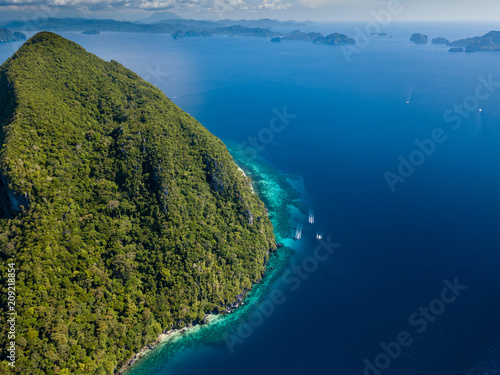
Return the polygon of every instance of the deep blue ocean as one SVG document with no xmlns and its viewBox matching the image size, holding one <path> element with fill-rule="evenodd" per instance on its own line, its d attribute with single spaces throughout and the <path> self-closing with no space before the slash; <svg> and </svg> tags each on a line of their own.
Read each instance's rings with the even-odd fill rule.
<svg viewBox="0 0 500 375">
<path fill-rule="evenodd" d="M 197 37 L 174 40 L 168 35 L 105 33 L 97 36 L 61 33 L 101 58 L 117 60 L 163 90 L 171 99 L 227 144 L 239 165 L 253 178 L 255 188 L 269 206 L 278 239 L 287 246 L 271 264 L 272 269 L 241 310 L 168 341 L 134 365 L 127 375 L 304 374 L 487 375 L 500 374 L 500 53 L 452 54 L 443 46 L 411 44 L 408 40 L 413 31 L 452 40 L 485 34 L 500 24 L 392 24 L 384 29 L 388 37 L 373 37 L 346 60 L 344 48 L 301 42 L 270 43 L 268 39 L 247 37 Z M 354 24 L 320 25 L 321 32 L 344 32 L 354 37 Z M 3 62 L 20 44 L 0 44 L 0 58 Z M 292 239 L 297 224 L 303 224 L 302 240 Z M 308 224 L 308 210 L 314 210 L 315 224 Z M 324 233 L 322 242 L 315 239 L 317 233 Z"/>
</svg>

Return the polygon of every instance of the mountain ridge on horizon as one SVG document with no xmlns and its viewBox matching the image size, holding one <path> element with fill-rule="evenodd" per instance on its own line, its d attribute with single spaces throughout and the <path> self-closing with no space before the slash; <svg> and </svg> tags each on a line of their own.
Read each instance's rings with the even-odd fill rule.
<svg viewBox="0 0 500 375">
<path fill-rule="evenodd" d="M 292 20 L 282 21 L 275 19 L 264 18 L 260 19 L 242 19 L 236 20 L 230 19 L 214 20 L 208 19 L 204 20 L 186 19 L 176 15 L 171 12 L 167 12 L 173 16 L 165 18 L 159 16 L 157 20 L 149 22 L 144 22 L 155 15 L 146 18 L 134 21 L 130 20 L 121 20 L 110 18 L 70 17 L 48 17 L 43 19 L 44 22 L 37 22 L 38 27 L 30 20 L 14 19 L 2 22 L 0 22 L 0 27 L 15 29 L 23 28 L 26 30 L 40 31 L 44 27 L 62 27 L 63 29 L 89 27 L 89 23 L 96 24 L 101 24 L 109 27 L 110 24 L 119 25 L 135 25 L 146 30 L 165 25 L 177 25 L 187 27 L 209 27 L 232 26 L 238 25 L 253 28 L 271 28 L 280 27 L 285 28 L 304 27 L 308 27 L 315 22 L 309 21 L 296 21 Z"/>
<path fill-rule="evenodd" d="M 185 19 L 173 12 L 167 11 L 158 11 L 156 12 L 155 12 L 151 15 L 147 17 L 138 20 L 135 22 L 146 23 L 152 23 L 159 22 L 165 20 L 170 20 L 174 19 L 176 20 L 180 20 Z"/>
</svg>

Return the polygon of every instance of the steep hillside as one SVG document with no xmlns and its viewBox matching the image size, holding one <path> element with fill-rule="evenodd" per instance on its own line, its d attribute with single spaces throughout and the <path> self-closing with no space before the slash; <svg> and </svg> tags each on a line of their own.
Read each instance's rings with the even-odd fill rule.
<svg viewBox="0 0 500 375">
<path fill-rule="evenodd" d="M 205 312 L 221 309 L 261 277 L 270 252 L 275 246 L 272 228 L 264 205 L 252 191 L 248 180 L 238 169 L 223 143 L 170 101 L 163 93 L 115 61 L 105 62 L 77 45 L 53 33 L 43 32 L 33 37 L 0 67 L 0 199 L 1 317 L 7 316 L 7 264 L 16 263 L 17 356 L 15 372 L 23 374 L 107 374 L 164 330 L 203 319 Z M 7 324 L 1 324 L 0 345 L 3 351 L 0 372 L 7 371 Z"/>
</svg>

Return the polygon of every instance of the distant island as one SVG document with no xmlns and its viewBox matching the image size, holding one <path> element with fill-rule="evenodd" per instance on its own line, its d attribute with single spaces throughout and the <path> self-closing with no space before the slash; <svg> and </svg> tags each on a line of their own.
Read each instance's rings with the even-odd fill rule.
<svg viewBox="0 0 500 375">
<path fill-rule="evenodd" d="M 319 38 L 323 38 L 324 36 L 320 33 L 315 32 L 311 32 L 307 33 L 300 30 L 296 30 L 287 34 L 282 38 L 285 40 L 306 41 L 314 41 L 318 39 Z"/>
<path fill-rule="evenodd" d="M 423 34 L 418 33 L 414 33 L 410 38 L 410 41 L 417 44 L 427 44 L 428 42 L 428 36 Z"/>
<path fill-rule="evenodd" d="M 276 36 L 271 39 L 271 42 L 292 41 L 311 41 L 315 44 L 340 45 L 356 44 L 356 41 L 344 34 L 335 33 L 325 36 L 323 34 L 314 32 L 306 33 L 299 30 L 296 30 L 292 32 L 281 36 Z"/>
<path fill-rule="evenodd" d="M 234 26 L 220 27 L 203 30 L 177 30 L 171 34 L 174 39 L 178 39 L 184 37 L 214 36 L 218 35 L 233 36 L 244 36 L 265 37 L 269 37 L 271 42 L 276 43 L 283 41 L 311 41 L 316 44 L 340 45 L 355 44 L 356 41 L 344 34 L 335 33 L 325 36 L 323 34 L 316 32 L 311 32 L 307 33 L 300 30 L 296 30 L 289 33 L 284 34 L 261 28 L 251 28 L 239 25 Z"/>
<path fill-rule="evenodd" d="M 12 42 L 26 40 L 26 36 L 24 33 L 18 32 L 13 32 L 10 30 L 2 28 L 0 28 L 0 43 L 7 42 Z"/>
<path fill-rule="evenodd" d="M 447 51 L 454 53 L 466 52 L 471 53 L 481 51 L 500 51 L 500 31 L 491 31 L 482 36 L 462 39 L 451 42 L 447 39 L 441 37 L 433 38 L 431 43 L 434 45 L 442 45 L 452 47 Z M 425 44 L 429 41 L 427 35 L 416 33 L 411 36 L 410 41 L 411 41 L 417 44 Z"/>
<path fill-rule="evenodd" d="M 500 31 L 491 31 L 482 36 L 475 37 L 457 40 L 452 42 L 445 38 L 440 37 L 432 39 L 432 45 L 439 45 L 450 46 L 449 52 L 455 53 L 466 52 L 471 53 L 481 51 L 500 51 Z M 411 36 L 410 41 L 419 44 L 425 44 L 429 41 L 427 35 L 416 33 Z"/>
<path fill-rule="evenodd" d="M 92 30 L 83 31 L 82 34 L 89 35 L 99 35 L 100 33 L 100 31 L 96 29 L 92 29 Z"/>
<path fill-rule="evenodd" d="M 234 26 L 220 27 L 209 29 L 204 30 L 190 29 L 185 30 L 181 29 L 176 31 L 171 34 L 174 39 L 177 39 L 183 37 L 216 36 L 243 36 L 266 37 L 271 37 L 277 34 L 277 33 L 267 29 L 259 28 L 250 28 L 243 26 Z"/>
<path fill-rule="evenodd" d="M 101 32 L 123 32 L 169 34 L 175 39 L 187 37 L 230 36 L 248 36 L 269 38 L 274 43 L 285 41 L 310 41 L 316 44 L 341 45 L 356 44 L 355 40 L 344 34 L 334 33 L 325 36 L 317 32 L 305 32 L 298 29 L 284 34 L 273 28 L 309 27 L 311 22 L 281 21 L 268 19 L 252 20 L 202 20 L 184 19 L 170 12 L 155 12 L 152 16 L 135 22 L 106 19 L 65 18 L 46 18 L 43 23 L 35 23 L 28 20 L 17 20 L 4 23 L 0 32 L 0 42 L 7 42 L 25 40 L 27 36 L 15 30 L 38 31 L 79 31 L 87 35 L 97 35 Z M 450 43 L 448 39 L 440 37 L 432 39 L 431 44 L 453 47 L 449 52 L 460 52 L 460 48 L 467 52 L 488 51 L 500 51 L 500 31 L 492 31 L 482 36 L 458 40 Z M 409 40 L 417 44 L 426 44 L 430 41 L 426 34 L 414 33 Z M 374 32 L 369 35 L 376 37 L 386 37 L 388 33 L 382 32 L 378 33 Z"/>
<path fill-rule="evenodd" d="M 431 43 L 435 45 L 449 45 L 449 40 L 444 38 L 439 37 L 437 38 L 432 39 Z"/>
<path fill-rule="evenodd" d="M 346 35 L 344 34 L 334 33 L 324 37 L 319 37 L 313 41 L 316 44 L 340 45 L 345 45 L 356 44 L 356 41 L 354 39 L 350 38 Z"/>
<path fill-rule="evenodd" d="M 451 43 L 450 42 L 450 46 L 457 47 L 461 47 L 465 48 L 465 52 L 490 51 L 500 51 L 500 31 L 491 31 L 486 34 L 482 36 L 458 40 Z"/>
<path fill-rule="evenodd" d="M 175 39 L 181 38 L 184 37 L 205 36 L 212 36 L 213 34 L 206 30 L 202 31 L 188 30 L 177 30 L 177 31 L 171 34 L 171 36 Z"/>
</svg>

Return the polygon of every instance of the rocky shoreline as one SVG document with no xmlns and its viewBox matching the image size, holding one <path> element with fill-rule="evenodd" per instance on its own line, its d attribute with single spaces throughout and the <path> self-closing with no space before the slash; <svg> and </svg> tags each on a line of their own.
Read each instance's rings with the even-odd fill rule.
<svg viewBox="0 0 500 375">
<path fill-rule="evenodd" d="M 197 324 L 190 324 L 182 328 L 166 330 L 161 334 L 158 337 L 155 341 L 145 346 L 138 352 L 133 355 L 119 370 L 115 370 L 115 374 L 122 374 L 131 367 L 134 363 L 145 355 L 152 350 L 156 348 L 160 343 L 164 341 L 170 336 L 176 333 L 183 334 L 189 329 L 195 326 Z M 208 321 L 213 314 L 207 314 L 204 319 L 202 324 L 208 323 Z"/>
<path fill-rule="evenodd" d="M 168 328 L 161 333 L 155 341 L 144 346 L 140 351 L 136 353 L 118 370 L 115 369 L 114 373 L 120 375 L 130 368 L 133 364 L 159 345 L 169 337 L 176 333 L 183 334 L 187 332 L 190 329 L 198 325 L 209 324 L 212 317 L 219 315 L 231 314 L 235 309 L 243 305 L 244 305 L 244 299 L 250 290 L 246 288 L 243 292 L 236 296 L 236 300 L 227 304 L 225 309 L 206 314 L 203 320 L 199 322 L 193 322 L 181 328 L 170 329 Z M 285 246 L 279 243 L 275 243 L 274 249 L 270 249 L 270 255 L 276 252 Z M 258 284 L 262 279 L 252 282 L 252 284 Z M 265 270 L 262 276 L 265 276 Z"/>
</svg>

